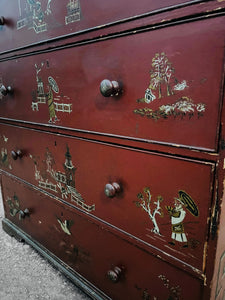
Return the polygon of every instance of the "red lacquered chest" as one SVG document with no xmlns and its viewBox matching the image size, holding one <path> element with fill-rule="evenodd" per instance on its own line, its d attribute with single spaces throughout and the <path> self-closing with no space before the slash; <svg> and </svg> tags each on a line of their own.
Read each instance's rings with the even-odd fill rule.
<svg viewBox="0 0 225 300">
<path fill-rule="evenodd" d="M 0 32 L 2 43 L 0 47 L 0 156 L 1 181 L 5 214 L 3 225 L 5 231 L 29 243 L 94 299 L 139 299 L 222 300 L 225 292 L 224 269 L 225 253 L 223 214 L 224 206 L 224 109 L 223 105 L 224 55 L 224 1 L 144 1 L 141 5 L 136 1 L 85 1 L 81 0 L 53 1 L 18 0 L 6 5 L 6 1 L 1 2 Z"/>
</svg>

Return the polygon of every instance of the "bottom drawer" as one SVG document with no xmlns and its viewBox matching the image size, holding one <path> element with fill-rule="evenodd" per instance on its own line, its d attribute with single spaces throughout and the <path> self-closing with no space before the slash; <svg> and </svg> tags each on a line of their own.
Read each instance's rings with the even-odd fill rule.
<svg viewBox="0 0 225 300">
<path fill-rule="evenodd" d="M 6 218 L 12 222 L 62 260 L 99 289 L 113 299 L 144 299 L 148 300 L 153 299 L 180 299 L 187 300 L 191 299 L 196 300 L 202 299 L 202 282 L 198 279 L 166 262 L 153 256 L 149 253 L 144 251 L 110 227 L 98 222 L 86 215 L 52 198 L 13 178 L 2 175 L 3 197 Z"/>
</svg>

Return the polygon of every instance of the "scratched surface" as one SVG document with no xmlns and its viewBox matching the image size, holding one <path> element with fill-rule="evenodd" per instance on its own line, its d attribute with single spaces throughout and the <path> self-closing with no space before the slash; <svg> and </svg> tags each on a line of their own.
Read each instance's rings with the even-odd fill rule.
<svg viewBox="0 0 225 300">
<path fill-rule="evenodd" d="M 90 299 L 79 290 L 58 271 L 53 268 L 50 264 L 28 245 L 19 242 L 5 233 L 2 229 L 2 220 L 4 215 L 3 210 L 1 193 L 0 195 L 0 258 L 0 299 L 4 300 L 21 299 L 25 300 L 30 299 L 47 300 L 45 299 L 64 300 L 86 300 Z"/>
</svg>

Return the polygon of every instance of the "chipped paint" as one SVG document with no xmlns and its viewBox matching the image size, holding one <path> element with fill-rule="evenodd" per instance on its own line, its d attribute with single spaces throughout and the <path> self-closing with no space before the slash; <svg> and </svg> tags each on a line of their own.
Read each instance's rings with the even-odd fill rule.
<svg viewBox="0 0 225 300">
<path fill-rule="evenodd" d="M 206 267 L 207 255 L 207 251 L 208 245 L 207 240 L 204 244 L 203 253 L 203 264 L 202 268 L 203 274 L 205 271 Z"/>
<path fill-rule="evenodd" d="M 216 237 L 218 228 L 218 221 L 219 205 L 218 188 L 218 180 L 217 178 L 215 185 L 216 189 L 215 196 L 215 200 L 214 207 L 212 209 L 211 223 L 211 227 L 210 231 L 212 238 L 212 240 Z"/>
</svg>

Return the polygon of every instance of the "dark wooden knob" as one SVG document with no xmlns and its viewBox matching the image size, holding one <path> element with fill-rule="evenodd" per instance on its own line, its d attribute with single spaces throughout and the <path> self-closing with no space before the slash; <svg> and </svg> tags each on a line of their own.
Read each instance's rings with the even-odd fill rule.
<svg viewBox="0 0 225 300">
<path fill-rule="evenodd" d="M 105 194 L 106 196 L 111 198 L 115 196 L 118 192 L 120 192 L 121 189 L 119 184 L 114 182 L 115 183 L 109 184 L 111 183 L 107 183 L 105 186 L 105 190 L 104 188 Z"/>
<path fill-rule="evenodd" d="M 107 79 L 105 79 L 101 82 L 100 87 L 101 94 L 105 97 L 116 96 L 118 96 L 121 91 L 121 88 L 118 82 L 116 81 L 111 81 Z"/>
<path fill-rule="evenodd" d="M 27 216 L 29 216 L 29 209 L 27 208 L 23 210 L 20 210 L 19 213 L 19 218 L 22 219 L 23 219 Z"/>
<path fill-rule="evenodd" d="M 21 158 L 22 156 L 22 151 L 20 150 L 16 150 L 18 151 L 11 151 L 12 158 L 15 160 L 17 160 L 17 158 Z"/>
<path fill-rule="evenodd" d="M 6 94 L 11 94 L 12 92 L 12 87 L 10 86 L 6 87 L 3 85 L 1 85 L 0 88 L 0 93 L 4 96 L 8 95 Z"/>
<path fill-rule="evenodd" d="M 108 278 L 113 282 L 115 283 L 118 282 L 122 271 L 121 268 L 120 268 L 116 266 L 117 267 L 114 267 L 111 271 L 110 269 L 107 273 Z"/>
<path fill-rule="evenodd" d="M 0 16 L 0 25 L 4 25 L 5 21 L 3 16 Z"/>
</svg>

